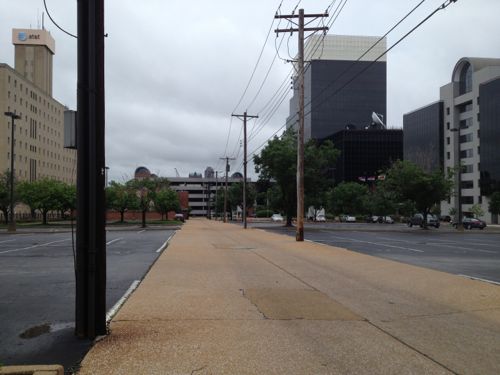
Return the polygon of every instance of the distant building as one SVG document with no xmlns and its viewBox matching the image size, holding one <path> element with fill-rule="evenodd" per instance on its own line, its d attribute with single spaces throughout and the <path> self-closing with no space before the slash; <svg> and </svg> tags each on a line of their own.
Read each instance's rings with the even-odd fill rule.
<svg viewBox="0 0 500 375">
<path fill-rule="evenodd" d="M 76 150 L 64 149 L 64 114 L 67 108 L 52 97 L 53 66 L 52 61 L 55 50 L 55 41 L 47 30 L 19 29 L 14 29 L 12 33 L 12 41 L 15 47 L 15 69 L 4 63 L 0 63 L 0 173 L 10 170 L 11 156 L 11 119 L 5 116 L 3 112 L 14 112 L 22 117 L 15 121 L 14 145 L 15 177 L 20 181 L 32 181 L 42 178 L 56 179 L 73 185 L 76 181 Z"/>
<path fill-rule="evenodd" d="M 462 58 L 456 64 L 452 73 L 451 82 L 440 88 L 440 102 L 412 112 L 404 116 L 405 148 L 405 155 L 410 160 L 426 168 L 428 160 L 442 160 L 440 166 L 443 170 L 461 168 L 460 176 L 456 174 L 456 191 L 460 189 L 461 202 L 459 203 L 457 193 L 448 201 L 441 203 L 442 214 L 448 214 L 453 207 L 457 212 L 460 204 L 463 213 L 467 213 L 474 204 L 480 205 L 484 212 L 488 212 L 488 196 L 494 191 L 500 191 L 500 59 L 482 58 Z M 497 215 L 485 215 L 484 219 L 488 222 L 498 222 Z M 431 136 L 416 137 L 416 134 L 426 134 Z M 419 149 L 430 155 L 420 154 Z M 442 106 L 442 112 L 438 107 Z M 435 142 L 439 139 L 439 145 Z"/>
<path fill-rule="evenodd" d="M 190 173 L 188 177 L 167 177 L 171 188 L 178 192 L 187 192 L 189 208 L 191 216 L 201 216 L 214 215 L 214 211 L 216 195 L 217 190 L 225 188 L 225 176 L 214 172 L 212 167 L 207 167 L 204 174 L 198 173 Z M 243 181 L 243 177 L 240 173 L 236 173 L 228 178 L 228 186 Z"/>
<path fill-rule="evenodd" d="M 425 171 L 430 172 L 443 169 L 444 155 L 443 130 L 443 102 L 439 101 L 404 115 L 403 119 L 404 129 L 404 159 L 409 160 L 422 167 Z"/>
<path fill-rule="evenodd" d="M 336 164 L 332 171 L 335 185 L 341 182 L 361 182 L 370 184 L 376 181 L 384 170 L 390 167 L 392 163 L 403 158 L 403 131 L 400 129 L 362 129 L 358 130 L 342 130 L 330 136 L 325 138 L 331 140 L 336 148 L 341 151 Z"/>
<path fill-rule="evenodd" d="M 387 70 L 385 55 L 376 62 L 372 62 L 386 51 L 386 39 L 373 36 L 326 35 L 322 43 L 323 36 L 312 36 L 308 39 L 305 49 L 305 57 L 309 62 L 304 78 L 305 92 L 305 119 L 304 130 L 305 140 L 312 139 L 320 140 L 344 129 L 349 124 L 361 128 L 373 112 L 381 114 L 387 124 L 386 113 Z M 290 101 L 290 111 L 287 121 L 287 128 L 296 128 L 298 120 L 298 90 L 296 77 L 294 83 L 294 94 Z"/>
</svg>

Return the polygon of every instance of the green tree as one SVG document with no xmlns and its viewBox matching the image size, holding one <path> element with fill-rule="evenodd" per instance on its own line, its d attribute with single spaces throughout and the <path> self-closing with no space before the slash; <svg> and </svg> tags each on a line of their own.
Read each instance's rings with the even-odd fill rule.
<svg viewBox="0 0 500 375">
<path fill-rule="evenodd" d="M 61 199 L 62 185 L 65 183 L 51 179 L 45 178 L 43 179 L 31 182 L 33 186 L 32 190 L 33 192 L 32 201 L 35 209 L 39 210 L 42 215 L 42 222 L 45 226 L 47 223 L 47 216 L 50 211 L 54 211 L 60 209 L 61 205 Z"/>
<path fill-rule="evenodd" d="M 106 189 L 106 204 L 108 209 L 112 209 L 118 211 L 120 214 L 120 222 L 123 223 L 124 221 L 124 215 L 127 210 L 132 209 L 138 207 L 138 198 L 134 189 L 127 185 L 118 183 L 113 180 Z"/>
<path fill-rule="evenodd" d="M 5 224 L 8 224 L 9 220 L 10 206 L 10 174 L 7 170 L 6 172 L 0 174 L 0 210 L 3 214 Z"/>
<path fill-rule="evenodd" d="M 141 180 L 135 179 L 127 182 L 127 187 L 131 188 L 135 193 L 138 199 L 138 208 L 140 209 L 142 216 L 142 227 L 145 228 L 146 226 L 146 215 L 147 211 L 149 211 L 153 204 L 157 188 L 157 184 L 154 180 L 150 179 L 143 179 Z"/>
<path fill-rule="evenodd" d="M 76 208 L 76 186 L 61 182 L 58 187 L 59 193 L 58 191 L 59 197 L 59 209 L 61 212 L 63 218 L 66 211 L 70 211 L 70 216 L 73 217 L 73 213 Z"/>
<path fill-rule="evenodd" d="M 369 192 L 365 197 L 365 201 L 364 206 L 367 214 L 374 215 L 385 216 L 390 215 L 396 212 L 398 207 L 396 194 L 394 192 L 384 189 L 382 185 L 378 184 L 373 192 Z"/>
<path fill-rule="evenodd" d="M 16 188 L 18 197 L 20 201 L 27 205 L 30 209 L 31 214 L 31 218 L 34 220 L 36 217 L 36 207 L 37 199 L 38 195 L 36 190 L 37 188 L 35 184 L 31 182 L 25 181 L 21 181 L 23 182 L 18 183 Z"/>
<path fill-rule="evenodd" d="M 228 189 L 228 200 L 231 211 L 236 210 L 238 206 L 243 207 L 243 182 L 238 182 L 232 184 Z M 246 199 L 247 209 L 253 206 L 256 196 L 255 185 L 246 183 Z"/>
<path fill-rule="evenodd" d="M 453 187 L 453 174 L 450 172 L 445 176 L 442 171 L 436 171 L 429 173 L 424 172 L 420 167 L 408 161 L 396 161 L 386 173 L 386 178 L 383 182 L 383 188 L 394 193 L 399 202 L 409 201 L 414 202 L 416 209 L 426 217 L 429 214 L 431 207 L 438 204 L 442 201 L 449 198 Z M 424 219 L 424 227 L 427 228 L 427 221 Z"/>
<path fill-rule="evenodd" d="M 489 210 L 491 214 L 495 215 L 499 215 L 500 213 L 500 191 L 499 191 L 492 193 L 492 194 L 489 198 Z"/>
<path fill-rule="evenodd" d="M 167 213 L 171 211 L 176 211 L 176 212 L 180 210 L 180 203 L 179 198 L 176 192 L 169 188 L 165 188 L 160 190 L 155 194 L 154 199 L 154 204 L 156 209 L 162 216 L 162 221 L 165 215 L 169 214 Z"/>
<path fill-rule="evenodd" d="M 484 211 L 481 206 L 482 205 L 476 204 L 474 204 L 470 209 L 471 212 L 473 213 L 474 217 L 478 218 L 484 216 Z"/>
<path fill-rule="evenodd" d="M 368 193 L 368 188 L 364 185 L 354 182 L 342 182 L 329 192 L 327 202 L 327 209 L 336 214 L 353 214 L 353 215 L 362 213 L 366 210 L 364 206 Z"/>
<path fill-rule="evenodd" d="M 291 226 L 292 218 L 296 212 L 296 203 L 297 195 L 296 191 L 297 139 L 295 132 L 290 128 L 283 133 L 281 137 L 274 137 L 260 153 L 254 157 L 254 161 L 255 167 L 260 179 L 269 181 L 274 180 L 279 191 L 281 200 L 279 207 L 285 214 L 287 219 L 286 226 Z M 306 143 L 304 151 L 304 175 L 305 197 L 309 197 L 311 202 L 323 193 L 330 180 L 331 172 L 329 168 L 335 164 L 338 153 L 333 147 L 332 142 L 326 142 L 321 145 L 312 140 Z"/>
</svg>

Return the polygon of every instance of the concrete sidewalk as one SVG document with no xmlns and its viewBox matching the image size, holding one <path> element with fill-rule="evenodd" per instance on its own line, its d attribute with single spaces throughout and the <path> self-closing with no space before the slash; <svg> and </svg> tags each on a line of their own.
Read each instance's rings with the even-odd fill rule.
<svg viewBox="0 0 500 375">
<path fill-rule="evenodd" d="M 178 232 L 139 287 L 112 321 L 110 335 L 97 343 L 84 359 L 79 374 L 418 374 L 500 374 L 500 287 L 447 274 L 368 256 L 333 247 L 307 242 L 297 243 L 293 238 L 203 219 L 191 219 Z"/>
</svg>

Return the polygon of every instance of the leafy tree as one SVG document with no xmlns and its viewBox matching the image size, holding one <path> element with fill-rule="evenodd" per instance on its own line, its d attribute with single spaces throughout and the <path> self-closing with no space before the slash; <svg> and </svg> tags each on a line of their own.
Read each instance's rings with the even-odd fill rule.
<svg viewBox="0 0 500 375">
<path fill-rule="evenodd" d="M 287 219 L 286 226 L 291 226 L 292 218 L 296 210 L 296 205 L 297 191 L 296 193 L 297 138 L 295 133 L 292 129 L 288 129 L 283 133 L 281 137 L 274 137 L 261 152 L 261 154 L 254 157 L 254 163 L 260 179 L 269 181 L 274 180 L 279 191 L 281 200 L 279 207 L 285 214 Z M 305 145 L 304 154 L 304 175 L 305 197 L 309 197 L 311 203 L 317 197 L 321 200 L 320 192 L 324 191 L 329 179 L 328 176 L 330 173 L 329 167 L 334 165 L 338 152 L 333 147 L 332 142 L 326 142 L 321 145 L 316 144 L 312 139 Z"/>
<path fill-rule="evenodd" d="M 73 212 L 76 208 L 76 186 L 61 182 L 58 187 L 59 191 L 59 207 L 58 207 L 61 211 L 63 218 L 66 211 L 70 211 L 70 216 L 73 217 Z"/>
<path fill-rule="evenodd" d="M 228 198 L 229 206 L 231 207 L 231 211 L 236 210 L 238 206 L 243 207 L 243 182 L 238 182 L 231 185 L 228 189 Z M 246 199 L 247 209 L 253 206 L 256 196 L 255 185 L 246 183 Z"/>
<path fill-rule="evenodd" d="M 34 220 L 36 217 L 36 206 L 38 195 L 36 190 L 37 188 L 35 184 L 31 182 L 25 181 L 21 181 L 17 186 L 16 190 L 20 201 L 27 205 L 30 209 L 31 214 L 31 218 Z"/>
<path fill-rule="evenodd" d="M 484 216 L 484 211 L 481 206 L 482 205 L 476 204 L 475 204 L 469 209 L 476 218 Z"/>
<path fill-rule="evenodd" d="M 9 220 L 10 206 L 10 172 L 6 171 L 0 175 L 0 210 L 3 214 L 5 224 L 8 224 Z"/>
<path fill-rule="evenodd" d="M 138 198 L 134 189 L 127 185 L 118 183 L 113 180 L 106 189 L 106 200 L 107 208 L 116 210 L 116 211 L 120 212 L 120 222 L 123 223 L 124 221 L 124 215 L 127 210 L 138 207 Z"/>
<path fill-rule="evenodd" d="M 498 192 L 494 192 L 489 198 L 489 212 L 495 215 L 499 215 L 500 213 L 500 191 L 496 191 Z"/>
<path fill-rule="evenodd" d="M 155 181 L 151 179 L 143 179 L 141 180 L 135 179 L 127 182 L 127 187 L 133 189 L 138 199 L 138 206 L 141 211 L 142 217 L 142 227 L 145 228 L 146 226 L 146 212 L 150 209 L 153 204 L 156 192 L 157 185 Z"/>
<path fill-rule="evenodd" d="M 171 211 L 180 211 L 180 202 L 177 193 L 173 190 L 169 188 L 165 188 L 157 192 L 154 197 L 154 204 L 156 209 L 162 216 L 162 221 L 164 216 Z"/>
<path fill-rule="evenodd" d="M 34 207 L 39 210 L 42 215 L 42 222 L 45 226 L 47 223 L 47 214 L 51 211 L 60 209 L 61 205 L 60 198 L 61 200 L 62 182 L 51 179 L 46 178 L 32 182 L 33 186 L 34 198 Z"/>
<path fill-rule="evenodd" d="M 452 172 L 446 176 L 440 171 L 435 171 L 428 173 L 424 172 L 420 167 L 408 161 L 396 161 L 390 169 L 386 173 L 386 178 L 382 183 L 384 189 L 394 192 L 399 202 L 409 201 L 414 202 L 416 209 L 426 217 L 433 205 L 438 205 L 441 201 L 449 198 L 453 187 Z M 427 221 L 424 219 L 424 227 L 427 227 Z"/>
<path fill-rule="evenodd" d="M 364 185 L 354 182 L 343 182 L 338 185 L 328 194 L 327 207 L 329 210 L 335 214 L 349 213 L 350 214 L 358 214 L 365 211 L 364 206 L 368 192 L 368 188 Z"/>
<path fill-rule="evenodd" d="M 369 192 L 365 197 L 365 201 L 364 205 L 366 212 L 372 215 L 376 215 L 385 216 L 395 213 L 397 210 L 396 194 L 383 188 L 380 184 L 373 192 Z"/>
</svg>

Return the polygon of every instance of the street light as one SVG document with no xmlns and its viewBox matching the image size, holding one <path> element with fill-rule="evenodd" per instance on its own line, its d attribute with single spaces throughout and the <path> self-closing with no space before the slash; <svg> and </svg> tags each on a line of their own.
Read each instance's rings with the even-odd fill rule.
<svg viewBox="0 0 500 375">
<path fill-rule="evenodd" d="M 10 182 L 10 219 L 8 227 L 9 232 L 16 232 L 16 226 L 14 214 L 14 139 L 15 119 L 21 119 L 21 117 L 14 112 L 7 111 L 9 112 L 4 112 L 5 116 L 11 117 L 11 153 Z"/>
</svg>

